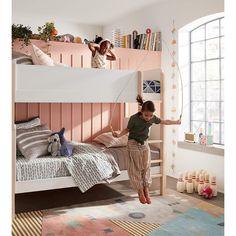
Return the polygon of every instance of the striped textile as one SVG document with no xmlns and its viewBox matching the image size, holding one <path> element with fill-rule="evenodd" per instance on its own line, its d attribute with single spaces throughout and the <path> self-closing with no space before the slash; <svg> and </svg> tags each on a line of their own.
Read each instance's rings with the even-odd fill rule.
<svg viewBox="0 0 236 236">
<path fill-rule="evenodd" d="M 129 233 L 133 236 L 145 236 L 149 235 L 152 231 L 157 229 L 162 225 L 158 224 L 151 223 L 137 222 L 128 221 L 116 220 L 110 220 L 110 221 L 123 229 Z"/>
<path fill-rule="evenodd" d="M 16 123 L 16 129 L 27 129 L 35 127 L 41 125 L 41 123 L 40 118 L 37 117 L 35 118 L 24 122 Z"/>
<path fill-rule="evenodd" d="M 32 212 L 22 213 L 16 214 L 14 219 L 12 223 L 12 236 L 41 236 L 42 228 L 42 223 L 43 213 L 40 211 L 34 211 Z"/>
<path fill-rule="evenodd" d="M 48 129 L 49 128 L 45 125 L 42 125 L 27 129 L 17 129 L 16 132 L 16 140 L 17 146 L 22 154 L 22 155 L 28 159 L 34 159 L 41 156 L 44 156 L 48 154 L 48 145 L 49 145 L 48 141 L 48 137 L 51 135 L 52 131 Z"/>
<path fill-rule="evenodd" d="M 116 162 L 112 156 L 108 157 L 103 151 L 96 146 L 89 144 L 82 143 L 74 147 L 73 155 L 65 160 L 64 162 L 68 169 L 75 182 L 81 191 L 81 192 L 85 192 L 90 188 L 99 183 L 103 180 L 108 182 L 120 174 L 119 168 Z"/>
<path fill-rule="evenodd" d="M 151 172 L 150 173 L 151 161 L 150 150 L 149 146 L 147 142 L 146 141 L 144 145 L 142 145 L 135 140 L 131 139 L 128 142 L 128 150 L 129 154 L 128 161 L 128 173 L 130 181 L 132 188 L 138 192 L 141 189 L 143 189 L 143 186 L 148 187 L 151 185 L 152 181 Z"/>
<path fill-rule="evenodd" d="M 103 133 L 95 138 L 94 141 L 100 143 L 101 143 L 107 147 L 107 148 L 114 147 L 118 147 L 127 146 L 128 138 L 128 136 L 127 135 L 121 136 L 123 137 L 117 138 L 113 137 L 112 133 L 110 132 L 106 132 L 108 133 Z"/>
</svg>

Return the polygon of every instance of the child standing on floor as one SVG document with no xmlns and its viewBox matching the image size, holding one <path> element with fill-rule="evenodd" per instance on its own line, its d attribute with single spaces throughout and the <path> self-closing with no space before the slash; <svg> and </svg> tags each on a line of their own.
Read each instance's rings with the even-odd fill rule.
<svg viewBox="0 0 236 236">
<path fill-rule="evenodd" d="M 113 61 L 116 60 L 116 56 L 115 55 L 111 50 L 113 47 L 109 39 L 104 39 L 101 37 L 97 37 L 94 42 L 95 43 L 89 43 L 88 46 L 92 53 L 91 62 L 91 66 L 92 68 L 96 68 L 105 69 L 106 61 L 107 60 Z"/>
<path fill-rule="evenodd" d="M 140 202 L 143 204 L 150 204 L 151 200 L 149 194 L 149 188 L 151 184 L 152 180 L 150 173 L 151 159 L 150 154 L 150 150 L 149 146 L 147 142 L 149 132 L 149 128 L 154 124 L 175 125 L 181 124 L 181 120 L 172 121 L 170 120 L 162 120 L 154 115 L 155 109 L 154 103 L 152 101 L 148 101 L 144 102 L 141 96 L 137 96 L 137 101 L 141 107 L 141 111 L 131 116 L 128 123 L 127 128 L 120 133 L 114 132 L 112 129 L 112 133 L 114 137 L 120 137 L 128 133 L 129 133 L 128 140 L 128 150 L 129 154 L 128 165 L 128 173 L 131 185 L 134 190 L 138 192 Z"/>
</svg>

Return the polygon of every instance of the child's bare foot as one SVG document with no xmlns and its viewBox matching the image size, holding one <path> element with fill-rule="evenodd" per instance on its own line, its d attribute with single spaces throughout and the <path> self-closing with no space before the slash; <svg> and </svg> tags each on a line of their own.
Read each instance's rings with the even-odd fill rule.
<svg viewBox="0 0 236 236">
<path fill-rule="evenodd" d="M 146 200 L 147 204 L 151 204 L 151 201 L 149 193 L 149 188 L 148 187 L 144 187 L 144 193 Z"/>
<path fill-rule="evenodd" d="M 139 200 L 142 204 L 143 204 L 147 203 L 143 190 L 141 190 L 138 192 Z"/>
</svg>

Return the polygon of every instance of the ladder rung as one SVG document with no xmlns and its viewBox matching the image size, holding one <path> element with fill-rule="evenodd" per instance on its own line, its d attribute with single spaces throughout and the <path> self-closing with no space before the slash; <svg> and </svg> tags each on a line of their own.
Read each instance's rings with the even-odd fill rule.
<svg viewBox="0 0 236 236">
<path fill-rule="evenodd" d="M 159 163 L 163 161 L 161 160 L 151 160 L 151 164 L 155 163 Z"/>
<path fill-rule="evenodd" d="M 159 178 L 163 176 L 162 174 L 152 174 L 151 177 L 154 178 L 156 177 Z"/>
<path fill-rule="evenodd" d="M 153 143 L 162 143 L 164 141 L 160 140 L 150 140 L 146 141 L 150 144 Z"/>
</svg>

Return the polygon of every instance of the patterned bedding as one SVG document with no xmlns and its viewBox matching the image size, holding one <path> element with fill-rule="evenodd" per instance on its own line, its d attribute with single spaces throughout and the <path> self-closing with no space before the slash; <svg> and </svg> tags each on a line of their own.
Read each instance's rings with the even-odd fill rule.
<svg viewBox="0 0 236 236">
<path fill-rule="evenodd" d="M 70 172 L 67 165 L 69 162 L 67 157 L 58 157 L 54 158 L 50 156 L 41 157 L 31 161 L 27 161 L 27 159 L 22 156 L 18 156 L 16 160 L 16 181 L 25 181 L 41 179 L 47 179 L 61 177 L 71 176 Z M 92 150 L 100 153 L 102 152 L 105 157 L 106 155 L 108 161 L 110 162 L 114 172 L 113 177 L 119 173 L 119 170 L 127 170 L 127 164 L 128 152 L 126 147 L 105 148 L 105 146 L 96 143 L 92 143 L 92 148 L 97 148 Z M 108 177 L 107 181 L 109 181 L 109 177 L 113 175 L 108 171 Z M 79 156 L 79 150 L 75 156 Z M 91 171 L 86 172 L 91 174 Z M 84 146 L 85 149 L 89 148 Z M 84 153 L 83 156 L 87 156 Z"/>
<path fill-rule="evenodd" d="M 118 176 L 120 172 L 119 168 L 114 158 L 110 155 L 106 155 L 101 149 L 96 146 L 91 144 L 82 143 L 74 147 L 72 156 L 64 161 L 74 180 L 78 186 L 81 191 L 84 192 L 88 190 L 88 189 L 104 180 L 108 182 L 112 179 Z"/>
</svg>

